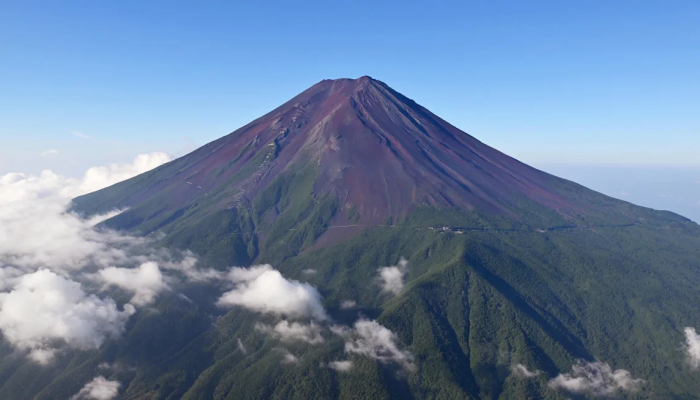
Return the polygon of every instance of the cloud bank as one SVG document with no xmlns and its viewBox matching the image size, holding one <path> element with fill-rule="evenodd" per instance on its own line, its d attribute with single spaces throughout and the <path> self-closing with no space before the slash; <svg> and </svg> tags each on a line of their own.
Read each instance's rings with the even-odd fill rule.
<svg viewBox="0 0 700 400">
<path fill-rule="evenodd" d="M 122 243 L 129 240 L 136 242 L 137 238 L 130 238 L 108 231 L 94 229 L 96 224 L 114 215 L 118 212 L 85 220 L 67 211 L 72 198 L 99 189 L 149 170 L 169 159 L 163 152 L 137 156 L 132 164 L 116 164 L 106 167 L 90 168 L 81 179 L 69 178 L 45 170 L 39 176 L 12 173 L 0 176 L 0 266 L 10 266 L 34 270 L 41 268 L 76 270 L 92 262 L 103 265 L 125 259 L 124 251 L 119 248 Z"/>
<path fill-rule="evenodd" d="M 116 398 L 121 386 L 120 382 L 107 380 L 102 376 L 97 376 L 92 381 L 87 383 L 79 392 L 71 397 L 70 400 L 110 400 Z"/>
<path fill-rule="evenodd" d="M 136 311 L 131 303 L 119 308 L 114 300 L 89 293 L 89 276 L 99 276 L 104 284 L 116 286 L 133 293 L 133 305 L 144 305 L 166 286 L 155 263 L 148 263 L 152 258 L 173 269 L 193 269 L 191 261 L 187 264 L 165 250 L 154 250 L 147 239 L 132 237 L 104 229 L 95 228 L 96 224 L 118 213 L 113 213 L 88 219 L 84 219 L 68 211 L 72 197 L 102 188 L 151 169 L 169 160 L 163 152 L 137 156 L 132 164 L 117 164 L 89 169 L 82 178 L 71 178 L 59 175 L 47 169 L 38 175 L 12 173 L 0 176 L 0 331 L 5 340 L 20 350 L 27 351 L 30 358 L 40 363 L 47 363 L 62 349 L 91 349 L 99 347 L 104 340 L 118 336 L 122 333 L 126 320 Z"/>
<path fill-rule="evenodd" d="M 275 270 L 269 265 L 259 265 L 248 268 L 232 268 L 228 276 L 231 282 L 235 283 L 235 288 L 223 294 L 218 301 L 219 306 L 241 306 L 258 312 L 275 314 L 295 318 L 311 317 L 320 320 L 327 320 L 328 316 L 321 302 L 321 296 L 314 286 L 294 280 L 286 280 L 279 271 Z"/>
<path fill-rule="evenodd" d="M 402 292 L 404 285 L 403 280 L 404 276 L 408 269 L 408 261 L 402 257 L 397 266 L 382 267 L 378 269 L 380 281 L 381 281 L 383 291 L 396 295 L 400 294 Z"/>
<path fill-rule="evenodd" d="M 614 370 L 607 364 L 599 361 L 591 362 L 580 360 L 576 364 L 572 366 L 572 372 L 559 375 L 548 382 L 548 386 L 554 389 L 561 389 L 573 393 L 597 397 L 610 396 L 618 391 L 633 392 L 637 391 L 646 382 L 641 379 L 633 379 L 630 372 L 622 369 Z"/>
</svg>

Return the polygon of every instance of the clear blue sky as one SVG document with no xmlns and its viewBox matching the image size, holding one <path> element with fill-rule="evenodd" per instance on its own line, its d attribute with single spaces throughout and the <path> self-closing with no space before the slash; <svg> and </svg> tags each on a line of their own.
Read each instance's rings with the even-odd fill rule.
<svg viewBox="0 0 700 400">
<path fill-rule="evenodd" d="M 641 164 L 700 167 L 700 1 L 461 1 L 457 2 L 308 1 L 260 2 L 254 5 L 228 2 L 154 1 L 88 1 L 5 1 L 0 3 L 0 174 L 14 170 L 34 172 L 47 167 L 68 174 L 110 161 L 127 161 L 140 152 L 162 150 L 177 155 L 226 134 L 266 112 L 321 79 L 370 75 L 383 81 L 479 139 L 533 165 L 566 164 Z M 52 148 L 59 154 L 40 156 Z"/>
</svg>

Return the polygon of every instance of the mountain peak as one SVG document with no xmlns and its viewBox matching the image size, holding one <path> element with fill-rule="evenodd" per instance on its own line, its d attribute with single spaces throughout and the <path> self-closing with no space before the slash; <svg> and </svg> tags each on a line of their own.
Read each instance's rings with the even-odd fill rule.
<svg viewBox="0 0 700 400">
<path fill-rule="evenodd" d="M 168 193 L 167 203 L 169 212 L 179 212 L 205 200 L 209 207 L 220 209 L 254 206 L 261 196 L 278 197 L 284 190 L 296 190 L 288 185 L 303 185 L 308 191 L 301 197 L 319 201 L 332 198 L 334 216 L 329 225 L 348 225 L 348 215 L 352 215 L 352 226 L 369 227 L 399 220 L 417 208 L 432 207 L 507 214 L 527 201 L 561 214 L 579 213 L 579 209 L 571 197 L 562 195 L 554 186 L 559 180 L 519 162 L 482 143 L 381 82 L 367 76 L 354 79 L 322 80 L 276 109 L 228 135 L 152 172 L 152 179 L 138 178 L 149 184 L 132 191 L 112 207 L 131 207 L 160 193 Z M 278 205 L 264 215 L 272 222 L 279 217 L 282 205 Z"/>
</svg>

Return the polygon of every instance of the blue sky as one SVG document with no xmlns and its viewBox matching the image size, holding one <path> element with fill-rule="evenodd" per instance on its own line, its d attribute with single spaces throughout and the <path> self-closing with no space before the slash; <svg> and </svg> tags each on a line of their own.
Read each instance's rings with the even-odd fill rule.
<svg viewBox="0 0 700 400">
<path fill-rule="evenodd" d="M 562 165 L 616 166 L 642 165 L 668 169 L 700 167 L 700 1 L 465 1 L 455 2 L 309 1 L 261 2 L 237 5 L 232 2 L 128 1 L 89 1 L 59 2 L 0 2 L 0 174 L 11 171 L 35 172 L 46 167 L 69 175 L 109 161 L 128 161 L 137 153 L 161 150 L 178 155 L 232 131 L 268 111 L 321 79 L 370 75 L 385 82 L 477 138 L 521 160 L 545 168 Z M 59 154 L 41 156 L 52 148 Z"/>
</svg>

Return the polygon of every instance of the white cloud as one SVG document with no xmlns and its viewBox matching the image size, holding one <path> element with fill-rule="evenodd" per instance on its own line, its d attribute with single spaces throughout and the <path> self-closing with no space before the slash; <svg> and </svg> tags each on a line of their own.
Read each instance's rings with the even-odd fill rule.
<svg viewBox="0 0 700 400">
<path fill-rule="evenodd" d="M 328 363 L 328 367 L 335 370 L 339 372 L 346 372 L 350 371 L 353 367 L 353 362 L 349 360 L 344 360 L 346 361 L 335 361 Z"/>
<path fill-rule="evenodd" d="M 554 389 L 562 389 L 573 393 L 597 397 L 610 396 L 619 391 L 635 392 L 646 382 L 640 379 L 633 379 L 630 372 L 622 369 L 614 370 L 607 364 L 599 361 L 591 362 L 580 360 L 572 367 L 572 373 L 561 374 L 549 381 L 548 385 Z"/>
<path fill-rule="evenodd" d="M 73 197 L 114 183 L 146 171 L 169 160 L 163 152 L 137 156 L 133 163 L 88 169 L 83 178 L 68 178 L 47 170 L 38 175 L 13 173 L 0 176 L 0 293 L 1 302 L 0 330 L 7 341 L 19 349 L 29 351 L 30 357 L 40 362 L 48 362 L 58 348 L 96 348 L 105 338 L 120 334 L 124 322 L 134 310 L 131 305 L 119 312 L 114 301 L 86 294 L 83 287 L 74 280 L 95 275 L 109 284 L 119 286 L 134 293 L 133 303 L 141 305 L 149 302 L 166 285 L 162 270 L 179 272 L 186 278 L 210 279 L 215 274 L 195 268 L 196 260 L 190 253 L 176 253 L 163 249 L 154 249 L 150 239 L 132 237 L 108 230 L 95 228 L 96 224 L 118 213 L 113 213 L 88 219 L 83 219 L 67 211 Z M 87 275 L 78 274 L 85 267 L 93 273 Z M 148 261 L 158 261 L 160 269 L 156 266 Z"/>
<path fill-rule="evenodd" d="M 111 164 L 107 166 L 89 168 L 83 178 L 79 188 L 81 192 L 87 193 L 107 187 L 153 169 L 171 160 L 167 153 L 158 152 L 147 154 L 139 154 L 131 164 Z"/>
<path fill-rule="evenodd" d="M 152 302 L 160 291 L 167 289 L 167 287 L 162 274 L 156 262 L 147 262 L 142 264 L 137 268 L 123 268 L 111 267 L 100 270 L 97 274 L 100 280 L 104 282 L 106 286 L 116 286 L 134 293 L 134 295 L 130 302 L 135 305 L 141 306 Z"/>
<path fill-rule="evenodd" d="M 400 350 L 397 344 L 397 336 L 390 330 L 375 321 L 364 320 L 360 320 L 355 323 L 353 330 L 340 326 L 332 326 L 331 331 L 341 336 L 346 337 L 345 348 L 345 352 L 363 355 L 371 358 L 383 363 L 396 363 L 406 370 L 412 372 L 416 370 L 413 355 L 408 351 Z"/>
<path fill-rule="evenodd" d="M 239 350 L 245 355 L 247 354 L 247 350 L 242 342 L 240 338 L 237 338 L 237 345 Z"/>
<path fill-rule="evenodd" d="M 188 281 L 197 282 L 216 281 L 225 280 L 228 274 L 224 271 L 220 271 L 209 268 L 197 268 L 198 259 L 190 252 L 187 250 L 181 260 L 175 261 L 169 260 L 168 257 L 160 257 L 161 261 L 160 266 L 165 270 L 181 272 Z"/>
<path fill-rule="evenodd" d="M 317 273 L 318 272 L 314 269 L 305 269 L 301 272 L 305 275 L 313 275 Z"/>
<path fill-rule="evenodd" d="M 102 376 L 98 376 L 86 384 L 77 394 L 72 396 L 69 400 L 110 400 L 117 397 L 121 384 L 117 381 L 111 381 L 106 379 Z"/>
<path fill-rule="evenodd" d="M 350 309 L 355 308 L 357 304 L 356 303 L 354 300 L 345 300 L 341 302 L 340 307 L 342 309 Z"/>
<path fill-rule="evenodd" d="M 71 132 L 73 136 L 83 139 L 88 139 L 92 138 L 88 135 L 78 131 L 75 131 Z"/>
<path fill-rule="evenodd" d="M 236 284 L 235 288 L 223 294 L 218 301 L 219 306 L 241 306 L 259 312 L 283 315 L 293 318 L 311 317 L 320 320 L 326 320 L 328 317 L 321 302 L 321 296 L 314 286 L 294 280 L 286 280 L 279 271 L 275 270 L 269 265 L 260 265 L 249 268 L 232 268 L 229 274 L 229 279 Z"/>
<path fill-rule="evenodd" d="M 511 367 L 511 371 L 514 375 L 525 378 L 533 378 L 540 375 L 543 372 L 539 370 L 530 371 L 527 367 L 522 364 L 518 363 L 518 364 L 514 365 Z"/>
<path fill-rule="evenodd" d="M 256 323 L 255 329 L 260 332 L 266 333 L 280 340 L 289 342 L 292 341 L 302 341 L 311 344 L 319 344 L 325 341 L 321 334 L 321 327 L 312 322 L 308 325 L 296 322 L 289 323 L 288 321 L 284 320 L 273 327 L 262 323 Z"/>
<path fill-rule="evenodd" d="M 700 368 L 700 334 L 699 336 L 694 328 L 690 327 L 686 327 L 684 331 L 686 339 L 686 349 L 688 361 L 692 368 L 696 369 Z"/>
<path fill-rule="evenodd" d="M 397 295 L 403 290 L 404 285 L 403 278 L 408 268 L 408 261 L 402 258 L 396 266 L 384 267 L 378 269 L 379 273 L 379 277 L 382 283 L 382 289 L 387 292 Z"/>
<path fill-rule="evenodd" d="M 283 364 L 298 364 L 300 359 L 286 349 L 280 348 L 276 349 L 281 352 L 283 355 L 282 359 L 280 362 Z"/>
<path fill-rule="evenodd" d="M 115 263 L 126 258 L 122 245 L 126 242 L 143 243 L 143 239 L 130 238 L 107 230 L 95 230 L 94 225 L 117 213 L 89 219 L 83 219 L 67 211 L 72 198 L 142 172 L 167 158 L 163 153 L 138 156 L 132 164 L 106 168 L 110 172 L 106 173 L 100 168 L 91 168 L 82 179 L 68 178 L 46 170 L 37 176 L 12 173 L 0 176 L 0 266 L 12 266 L 23 269 L 35 270 L 39 268 L 62 269 L 78 269 L 89 263 L 104 265 Z"/>
<path fill-rule="evenodd" d="M 58 150 L 54 149 L 49 149 L 51 150 L 47 150 L 43 152 L 42 152 L 41 156 L 44 157 L 52 155 L 55 155 L 59 153 Z"/>
<path fill-rule="evenodd" d="M 122 332 L 125 322 L 134 311 L 133 306 L 128 305 L 124 307 L 124 311 L 119 311 L 113 299 L 101 299 L 93 295 L 88 295 L 83 292 L 80 284 L 60 276 L 50 271 L 44 269 L 22 276 L 10 293 L 0 293 L 0 327 L 5 339 L 16 347 L 30 352 L 30 357 L 40 363 L 50 362 L 55 352 L 63 344 L 72 348 L 83 349 L 98 348 L 106 338 L 119 336 Z"/>
</svg>

